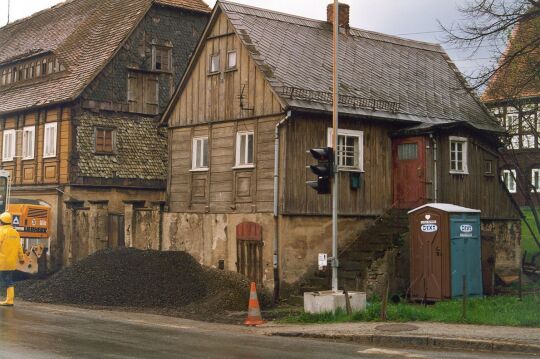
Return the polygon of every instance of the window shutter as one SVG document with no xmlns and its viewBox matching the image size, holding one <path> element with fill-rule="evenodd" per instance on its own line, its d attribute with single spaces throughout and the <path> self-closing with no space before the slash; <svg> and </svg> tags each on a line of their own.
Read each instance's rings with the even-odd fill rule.
<svg viewBox="0 0 540 359">
<path fill-rule="evenodd" d="M 159 84 L 157 75 L 151 74 L 146 74 L 144 77 L 144 102 L 145 104 L 144 113 L 153 114 L 158 114 L 159 97 L 158 99 L 159 93 Z"/>
<path fill-rule="evenodd" d="M 141 104 L 140 97 L 140 93 L 141 91 L 139 83 L 139 74 L 135 72 L 128 72 L 128 96 L 129 112 L 142 112 L 140 108 Z"/>
</svg>

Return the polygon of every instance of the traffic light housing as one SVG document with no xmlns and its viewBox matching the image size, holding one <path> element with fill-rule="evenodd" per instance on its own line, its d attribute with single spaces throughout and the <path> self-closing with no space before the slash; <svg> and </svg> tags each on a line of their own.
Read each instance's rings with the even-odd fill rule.
<svg viewBox="0 0 540 359">
<path fill-rule="evenodd" d="M 315 189 L 318 194 L 331 194 L 331 179 L 334 174 L 334 153 L 332 148 L 327 147 L 325 148 L 314 148 L 309 150 L 309 152 L 313 158 L 317 160 L 317 165 L 310 165 L 309 167 L 312 172 L 317 176 L 317 180 L 313 181 L 307 181 L 306 184 Z"/>
</svg>

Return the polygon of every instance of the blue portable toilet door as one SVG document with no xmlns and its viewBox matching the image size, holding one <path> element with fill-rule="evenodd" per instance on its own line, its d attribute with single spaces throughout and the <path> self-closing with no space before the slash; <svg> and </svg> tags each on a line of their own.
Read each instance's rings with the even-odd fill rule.
<svg viewBox="0 0 540 359">
<path fill-rule="evenodd" d="M 451 257 L 451 279 L 452 297 L 463 296 L 463 276 L 466 276 L 467 291 L 468 295 L 482 295 L 483 291 L 482 280 L 481 255 L 480 218 L 479 214 L 462 213 L 460 214 L 452 214 L 450 217 L 450 231 L 451 241 L 450 245 Z"/>
</svg>

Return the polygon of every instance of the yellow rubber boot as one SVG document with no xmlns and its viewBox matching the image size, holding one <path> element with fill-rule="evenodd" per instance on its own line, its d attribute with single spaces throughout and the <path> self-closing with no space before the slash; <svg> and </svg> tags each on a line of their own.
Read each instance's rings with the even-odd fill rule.
<svg viewBox="0 0 540 359">
<path fill-rule="evenodd" d="M 6 300 L 1 302 L 0 301 L 0 306 L 13 306 L 14 302 L 14 287 L 8 287 L 7 290 Z"/>
</svg>

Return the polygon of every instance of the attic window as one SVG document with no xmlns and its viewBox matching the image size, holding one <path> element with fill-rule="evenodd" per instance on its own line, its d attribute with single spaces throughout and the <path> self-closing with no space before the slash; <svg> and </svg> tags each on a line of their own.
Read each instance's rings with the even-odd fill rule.
<svg viewBox="0 0 540 359">
<path fill-rule="evenodd" d="M 227 54 L 227 70 L 233 70 L 237 68 L 237 54 L 236 50 L 232 50 L 234 51 L 229 51 Z"/>
<path fill-rule="evenodd" d="M 172 49 L 170 47 L 156 46 L 154 45 L 152 48 L 152 70 L 171 72 L 172 53 Z"/>
<path fill-rule="evenodd" d="M 212 74 L 219 73 L 220 69 L 220 59 L 219 52 L 218 54 L 214 54 L 210 56 L 209 73 Z"/>
</svg>

